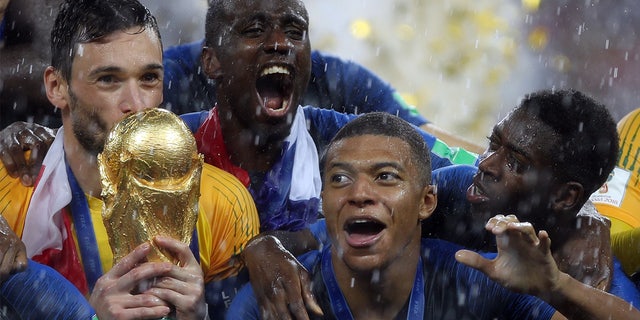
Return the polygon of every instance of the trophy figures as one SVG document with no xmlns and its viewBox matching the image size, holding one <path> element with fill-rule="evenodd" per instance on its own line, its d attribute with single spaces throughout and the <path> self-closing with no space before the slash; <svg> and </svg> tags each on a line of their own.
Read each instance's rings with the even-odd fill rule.
<svg viewBox="0 0 640 320">
<path fill-rule="evenodd" d="M 97 157 L 101 176 L 104 206 L 102 215 L 113 253 L 115 263 L 142 243 L 150 241 L 155 235 L 164 235 L 189 243 L 195 228 L 198 212 L 198 200 L 200 193 L 200 178 L 203 160 L 202 155 L 198 154 L 196 144 L 191 132 L 179 117 L 166 110 L 155 108 L 127 116 L 112 129 L 108 136 L 103 152 Z M 161 250 L 151 242 L 156 250 L 147 258 L 151 261 L 170 261 L 175 263 L 174 258 Z"/>
</svg>

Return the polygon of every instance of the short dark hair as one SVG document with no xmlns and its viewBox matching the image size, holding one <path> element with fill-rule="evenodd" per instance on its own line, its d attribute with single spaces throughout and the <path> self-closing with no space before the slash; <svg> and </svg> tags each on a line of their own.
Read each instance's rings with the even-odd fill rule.
<svg viewBox="0 0 640 320">
<path fill-rule="evenodd" d="M 210 0 L 205 20 L 205 37 L 204 44 L 207 46 L 213 46 L 214 44 L 216 35 L 220 35 L 221 31 L 221 25 L 220 21 L 224 21 L 222 18 L 226 12 L 223 0 Z"/>
<path fill-rule="evenodd" d="M 79 43 L 89 43 L 117 31 L 124 30 L 134 27 L 140 27 L 139 33 L 149 28 L 154 31 L 160 40 L 160 35 L 156 20 L 146 7 L 136 0 L 66 0 L 61 5 L 51 33 L 51 48 L 52 56 L 51 65 L 62 73 L 63 78 L 69 80 L 71 76 L 71 67 Z"/>
<path fill-rule="evenodd" d="M 532 93 L 526 96 L 513 112 L 523 111 L 535 116 L 552 129 L 558 136 L 559 144 L 551 155 L 554 173 L 560 181 L 575 181 L 581 183 L 585 190 L 585 197 L 596 191 L 606 180 L 616 164 L 619 150 L 619 144 L 616 124 L 606 107 L 591 97 L 581 92 L 571 89 L 557 91 L 545 90 Z"/>
<path fill-rule="evenodd" d="M 421 182 L 423 186 L 431 183 L 431 166 L 430 149 L 423 137 L 416 128 L 406 121 L 394 115 L 383 112 L 373 112 L 363 114 L 354 119 L 341 128 L 332 139 L 322 156 L 321 165 L 323 171 L 326 158 L 326 151 L 330 149 L 331 145 L 341 140 L 348 138 L 365 135 L 376 135 L 399 138 L 409 145 L 411 153 L 411 158 L 414 162 L 419 173 Z"/>
</svg>

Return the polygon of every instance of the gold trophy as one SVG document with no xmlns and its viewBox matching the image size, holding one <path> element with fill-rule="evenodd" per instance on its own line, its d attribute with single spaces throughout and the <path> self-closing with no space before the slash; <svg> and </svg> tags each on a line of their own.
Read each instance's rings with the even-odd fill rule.
<svg viewBox="0 0 640 320">
<path fill-rule="evenodd" d="M 114 264 L 143 242 L 150 242 L 155 249 L 148 257 L 148 261 L 168 261 L 176 263 L 175 259 L 154 244 L 152 238 L 157 235 L 164 235 L 189 243 L 196 225 L 198 210 L 198 200 L 200 193 L 200 180 L 203 158 L 197 151 L 196 144 L 191 132 L 180 118 L 167 110 L 155 108 L 127 116 L 112 129 L 107 138 L 103 152 L 97 157 L 101 178 L 104 205 L 102 215 L 113 253 Z"/>
</svg>

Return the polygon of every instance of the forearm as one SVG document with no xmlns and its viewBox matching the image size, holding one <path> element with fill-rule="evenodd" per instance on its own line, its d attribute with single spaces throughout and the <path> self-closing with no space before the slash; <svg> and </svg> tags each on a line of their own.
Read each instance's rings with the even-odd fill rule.
<svg viewBox="0 0 640 320">
<path fill-rule="evenodd" d="M 629 303 L 615 296 L 603 291 L 584 284 L 565 273 L 560 273 L 557 290 L 553 290 L 547 295 L 539 295 L 557 310 L 569 319 L 640 319 L 640 312 Z"/>
<path fill-rule="evenodd" d="M 307 228 L 302 230 L 293 232 L 291 231 L 273 231 L 265 232 L 255 238 L 263 236 L 273 236 L 277 238 L 281 243 L 283 247 L 289 251 L 293 256 L 298 256 L 312 250 L 318 249 L 319 243 L 313 235 Z"/>
</svg>

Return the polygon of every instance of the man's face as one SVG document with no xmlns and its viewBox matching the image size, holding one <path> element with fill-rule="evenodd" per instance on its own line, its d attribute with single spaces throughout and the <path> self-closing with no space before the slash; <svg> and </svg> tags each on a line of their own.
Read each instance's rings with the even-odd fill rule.
<svg viewBox="0 0 640 320">
<path fill-rule="evenodd" d="M 161 42 L 153 31 L 148 29 L 141 33 L 137 27 L 124 31 L 116 32 L 98 41 L 79 44 L 72 64 L 71 77 L 68 89 L 68 116 L 63 115 L 63 125 L 72 127 L 75 136 L 85 150 L 96 155 L 102 150 L 108 131 L 127 114 L 158 106 L 162 101 L 162 81 L 163 75 Z"/>
<path fill-rule="evenodd" d="M 296 0 L 272 0 L 260 1 L 232 0 L 222 20 L 224 30 L 219 39 L 212 39 L 214 48 L 205 49 L 204 56 L 215 55 L 220 63 L 215 75 L 209 72 L 209 76 L 216 79 L 218 100 L 221 110 L 227 111 L 246 128 L 256 128 L 255 132 L 268 132 L 274 134 L 283 130 L 287 133 L 293 116 L 305 90 L 310 76 L 310 42 L 308 36 L 308 19 L 306 10 L 303 4 Z"/>
<path fill-rule="evenodd" d="M 520 220 L 531 221 L 535 226 L 545 222 L 551 199 L 551 195 L 554 189 L 553 180 L 552 164 L 550 158 L 553 148 L 558 147 L 558 139 L 548 126 L 532 115 L 522 111 L 510 114 L 495 126 L 491 135 L 488 149 L 482 156 L 473 183 L 467 191 L 467 198 L 471 204 L 473 215 L 484 222 L 490 217 L 497 214 L 516 214 Z"/>
<path fill-rule="evenodd" d="M 375 135 L 364 135 L 344 139 L 332 145 L 327 154 L 323 181 L 322 204 L 330 237 L 334 246 L 334 263 L 344 263 L 350 270 L 370 272 L 400 261 L 414 250 L 419 250 L 421 229 L 419 221 L 429 216 L 435 207 L 436 201 L 432 186 L 421 184 L 416 164 L 410 156 L 411 152 L 408 144 L 398 138 Z"/>
</svg>

